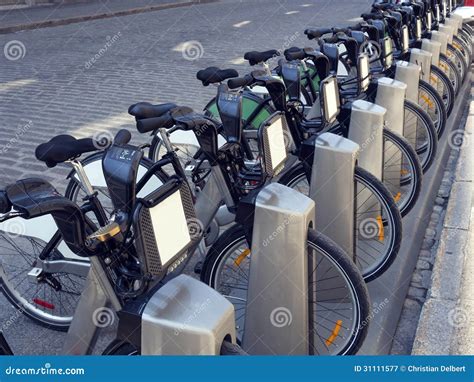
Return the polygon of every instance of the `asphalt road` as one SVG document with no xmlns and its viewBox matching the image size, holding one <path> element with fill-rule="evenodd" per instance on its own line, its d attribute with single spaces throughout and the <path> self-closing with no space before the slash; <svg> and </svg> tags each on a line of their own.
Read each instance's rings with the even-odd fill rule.
<svg viewBox="0 0 474 382">
<path fill-rule="evenodd" d="M 20 178 L 31 176 L 41 176 L 51 181 L 60 190 L 64 190 L 66 169 L 62 167 L 48 169 L 34 158 L 35 147 L 57 134 L 71 134 L 77 137 L 92 136 L 101 132 L 114 132 L 121 128 L 134 129 L 133 119 L 127 114 L 128 105 L 139 101 L 160 102 L 172 101 L 200 110 L 215 93 L 215 87 L 204 88 L 194 77 L 197 71 L 208 66 L 232 67 L 243 73 L 251 71 L 242 58 L 248 50 L 283 49 L 293 46 L 312 46 L 302 32 L 306 27 L 351 25 L 354 19 L 371 6 L 368 0 L 335 1 L 321 0 L 245 0 L 241 1 L 222 1 L 217 3 L 173 9 L 22 32 L 0 36 L 0 46 L 4 47 L 4 53 L 0 55 L 0 188 Z M 65 334 L 43 328 L 16 312 L 4 297 L 0 295 L 0 323 L 11 322 L 2 329 L 16 354 L 60 354 Z M 7 44 L 19 46 L 19 56 L 7 52 Z M 136 143 L 146 142 L 150 139 L 135 132 L 133 138 Z M 110 333 L 101 343 L 98 350 L 114 335 Z"/>
</svg>

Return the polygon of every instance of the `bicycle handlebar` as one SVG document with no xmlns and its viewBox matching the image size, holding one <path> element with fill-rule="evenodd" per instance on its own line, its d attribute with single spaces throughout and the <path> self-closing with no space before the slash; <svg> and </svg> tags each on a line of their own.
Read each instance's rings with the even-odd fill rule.
<svg viewBox="0 0 474 382">
<path fill-rule="evenodd" d="M 137 129 L 140 133 L 145 133 L 153 131 L 160 127 L 168 128 L 172 127 L 174 123 L 173 118 L 169 114 L 165 114 L 165 115 L 158 117 L 144 119 L 137 121 L 136 125 Z"/>
<path fill-rule="evenodd" d="M 254 78 L 251 74 L 248 74 L 242 77 L 233 78 L 228 80 L 227 84 L 230 89 L 235 89 L 244 87 L 249 86 L 255 83 L 255 79 Z"/>
</svg>

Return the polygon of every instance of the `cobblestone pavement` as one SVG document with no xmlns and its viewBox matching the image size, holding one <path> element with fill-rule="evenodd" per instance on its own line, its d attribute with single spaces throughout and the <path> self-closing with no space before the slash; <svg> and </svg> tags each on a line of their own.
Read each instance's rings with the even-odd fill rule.
<svg viewBox="0 0 474 382">
<path fill-rule="evenodd" d="M 314 26 L 347 25 L 370 6 L 369 0 L 355 0 L 340 2 L 324 0 L 247 0 L 231 1 L 140 14 L 9 34 L 0 36 L 0 100 L 0 188 L 21 177 L 40 176 L 52 181 L 60 190 L 64 190 L 66 167 L 49 169 L 34 159 L 35 146 L 57 134 L 69 133 L 77 137 L 91 136 L 105 131 L 114 132 L 121 128 L 134 129 L 133 119 L 127 114 L 128 105 L 140 101 L 158 102 L 173 101 L 200 110 L 216 91 L 213 87 L 203 88 L 194 77 L 197 70 L 209 66 L 233 67 L 244 73 L 250 69 L 241 59 L 246 51 L 256 49 L 283 49 L 295 45 L 311 45 L 302 32 L 305 27 Z M 22 354 L 59 352 L 64 335 L 39 327 L 13 310 L 4 298 L 0 295 L 0 322 L 15 322 L 4 330 L 15 352 Z M 146 142 L 150 138 L 134 133 L 134 143 Z"/>
<path fill-rule="evenodd" d="M 32 8 L 19 8 L 0 11 L 0 17 L 1 27 L 12 26 L 20 24 L 26 24 L 34 22 L 38 22 L 82 16 L 88 16 L 128 10 L 131 8 L 147 7 L 160 4 L 184 2 L 187 0 L 135 0 L 131 2 L 127 0 L 101 0 L 99 1 L 93 1 L 85 3 L 71 4 L 58 3 L 39 6 Z"/>
<path fill-rule="evenodd" d="M 472 139 L 474 127 L 474 100 L 469 107 L 469 113 L 465 129 L 456 131 L 456 146 L 453 151 L 458 160 L 456 171 L 451 172 L 450 176 L 451 184 L 445 216 L 442 226 L 440 241 L 435 254 L 431 280 L 420 318 L 413 347 L 413 353 L 418 355 L 449 354 L 459 355 L 464 354 L 474 355 L 474 299 L 472 294 L 474 278 L 474 245 L 474 191 L 473 187 L 474 175 L 474 152 L 472 148 Z"/>
</svg>

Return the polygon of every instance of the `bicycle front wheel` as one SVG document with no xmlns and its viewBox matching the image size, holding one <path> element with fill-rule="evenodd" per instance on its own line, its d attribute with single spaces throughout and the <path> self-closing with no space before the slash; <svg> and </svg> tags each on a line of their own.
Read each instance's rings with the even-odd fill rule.
<svg viewBox="0 0 474 382">
<path fill-rule="evenodd" d="M 383 181 L 384 184 L 393 196 L 402 216 L 405 216 L 415 205 L 421 191 L 423 172 L 416 152 L 406 139 L 385 128 L 383 133 L 384 143 L 384 156 Z"/>
<path fill-rule="evenodd" d="M 439 68 L 449 79 L 453 87 L 456 96 L 458 94 L 462 83 L 462 79 L 458 71 L 455 66 L 444 54 L 440 54 L 439 64 Z"/>
<path fill-rule="evenodd" d="M 404 131 L 403 136 L 405 137 L 415 150 L 419 158 L 423 171 L 426 172 L 432 164 L 436 156 L 438 141 L 438 134 L 431 119 L 425 111 L 418 105 L 408 100 L 405 100 L 404 111 Z"/>
<path fill-rule="evenodd" d="M 452 45 L 448 44 L 447 50 L 446 54 L 448 58 L 455 66 L 463 82 L 465 80 L 467 73 L 467 66 L 465 60 L 460 51 L 453 47 Z"/>
<path fill-rule="evenodd" d="M 370 311 L 369 297 L 365 283 L 360 274 L 346 253 L 325 236 L 310 229 L 308 233 L 308 263 L 312 265 L 308 272 L 310 293 L 308 302 L 310 309 L 310 317 L 313 321 L 310 344 L 310 355 L 342 355 L 355 354 L 362 344 L 367 334 Z M 244 331 L 251 252 L 242 227 L 235 224 L 222 235 L 209 251 L 202 269 L 201 280 L 215 289 L 231 301 L 235 306 L 237 336 L 241 340 Z M 314 291 L 316 299 L 312 300 Z"/>
<path fill-rule="evenodd" d="M 354 178 L 355 186 L 354 204 L 355 208 L 355 251 L 354 256 L 356 264 L 367 282 L 380 276 L 394 261 L 400 248 L 402 236 L 402 220 L 400 212 L 393 197 L 383 183 L 368 172 L 356 165 Z M 301 165 L 295 167 L 282 176 L 280 183 L 295 189 L 304 194 L 309 196 L 309 185 L 306 173 Z"/>
<path fill-rule="evenodd" d="M 454 106 L 455 92 L 452 81 L 448 77 L 441 69 L 433 65 L 431 68 L 430 80 L 430 84 L 438 93 L 443 101 L 447 115 L 449 116 Z M 440 138 L 444 131 L 445 130 L 443 129 L 437 133 Z"/>
<path fill-rule="evenodd" d="M 418 104 L 425 112 L 430 118 L 438 135 L 442 134 L 446 126 L 447 120 L 447 110 L 444 101 L 436 89 L 428 83 L 424 81 L 420 80 L 419 87 L 419 91 Z"/>
</svg>

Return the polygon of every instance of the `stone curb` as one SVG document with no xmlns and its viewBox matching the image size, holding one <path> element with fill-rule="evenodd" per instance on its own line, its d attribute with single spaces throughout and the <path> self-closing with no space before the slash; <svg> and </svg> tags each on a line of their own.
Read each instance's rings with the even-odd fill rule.
<svg viewBox="0 0 474 382">
<path fill-rule="evenodd" d="M 150 6 L 105 13 L 72 17 L 61 19 L 57 19 L 16 25 L 4 27 L 0 27 L 0 34 L 12 33 L 24 30 L 29 30 L 43 28 L 53 27 L 94 20 L 131 15 L 147 12 L 157 11 L 174 8 L 185 7 L 194 5 L 218 2 L 220 0 L 192 0 L 190 1 L 181 1 Z"/>
<path fill-rule="evenodd" d="M 381 355 L 390 353 L 399 321 L 409 290 L 413 274 L 419 260 L 420 251 L 428 244 L 424 242 L 426 230 L 429 224 L 435 202 L 438 195 L 434 190 L 439 190 L 451 150 L 449 142 L 451 132 L 457 130 L 465 113 L 467 99 L 471 89 L 471 78 L 467 78 L 462 87 L 456 100 L 454 108 L 447 124 L 445 133 L 439 142 L 437 158 L 428 172 L 424 175 L 421 196 L 415 207 L 403 220 L 403 241 L 397 258 L 392 266 L 379 278 L 368 284 L 369 292 L 373 305 L 378 307 L 385 299 L 389 301 L 371 321 L 367 338 L 358 354 L 372 354 Z M 420 310 L 421 306 L 415 299 L 413 303 L 418 305 L 415 309 Z M 424 295 L 419 298 L 424 301 Z M 430 274 L 426 271 L 428 279 Z"/>
<path fill-rule="evenodd" d="M 466 298 L 463 294 L 463 290 L 470 285 L 469 275 L 468 256 L 473 256 L 471 239 L 474 221 L 471 212 L 474 205 L 473 196 L 474 179 L 472 165 L 473 160 L 472 137 L 472 130 L 474 123 L 474 101 L 471 101 L 470 108 L 463 137 L 464 144 L 461 146 L 453 184 L 447 209 L 440 241 L 436 254 L 431 282 L 431 286 L 422 309 L 411 354 L 420 355 L 435 355 L 460 354 L 473 350 L 464 349 L 465 337 L 466 333 L 460 333 L 458 328 L 470 326 L 469 319 L 471 309 L 466 308 Z"/>
</svg>

